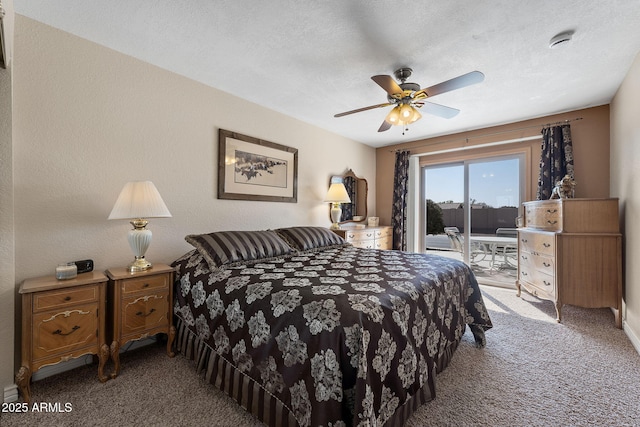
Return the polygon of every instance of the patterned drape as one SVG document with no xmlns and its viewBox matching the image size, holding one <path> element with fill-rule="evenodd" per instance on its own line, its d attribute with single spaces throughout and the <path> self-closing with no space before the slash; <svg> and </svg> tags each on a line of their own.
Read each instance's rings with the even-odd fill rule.
<svg viewBox="0 0 640 427">
<path fill-rule="evenodd" d="M 540 165 L 540 173 L 538 183 L 537 200 L 546 200 L 550 198 L 553 188 L 557 182 L 567 174 L 574 178 L 574 169 L 572 143 L 569 123 L 560 126 L 546 127 L 542 129 L 543 138 Z"/>
<path fill-rule="evenodd" d="M 407 247 L 406 237 L 407 219 L 407 205 L 409 162 L 409 151 L 397 151 L 396 156 L 394 176 L 394 187 L 392 211 L 393 241 L 393 249 L 397 250 L 406 251 Z"/>
<path fill-rule="evenodd" d="M 343 183 L 348 194 L 351 200 L 351 203 L 346 203 L 341 205 L 342 211 L 342 221 L 352 220 L 354 216 L 359 214 L 356 211 L 356 204 L 357 198 L 355 180 L 353 177 L 349 176 L 344 178 Z"/>
</svg>

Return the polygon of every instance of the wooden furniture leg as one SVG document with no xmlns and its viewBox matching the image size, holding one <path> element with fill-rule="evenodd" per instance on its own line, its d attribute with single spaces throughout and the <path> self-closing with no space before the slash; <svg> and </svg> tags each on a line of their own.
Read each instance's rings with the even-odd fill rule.
<svg viewBox="0 0 640 427">
<path fill-rule="evenodd" d="M 31 372 L 29 368 L 22 366 L 16 375 L 16 383 L 23 397 L 24 402 L 30 403 L 31 397 L 30 388 Z"/>
</svg>

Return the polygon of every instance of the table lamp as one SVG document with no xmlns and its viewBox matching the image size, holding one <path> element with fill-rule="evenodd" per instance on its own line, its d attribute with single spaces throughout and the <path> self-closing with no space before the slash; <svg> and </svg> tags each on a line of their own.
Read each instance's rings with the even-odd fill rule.
<svg viewBox="0 0 640 427">
<path fill-rule="evenodd" d="M 135 260 L 127 267 L 130 272 L 145 271 L 152 267 L 151 263 L 145 259 L 145 254 L 151 242 L 152 232 L 145 227 L 149 221 L 145 218 L 162 217 L 172 217 L 170 213 L 153 183 L 149 181 L 137 181 L 127 183 L 120 193 L 110 214 L 108 219 L 131 219 L 130 223 L 134 227 L 128 234 L 129 244 L 135 256 Z"/>
<path fill-rule="evenodd" d="M 324 202 L 328 202 L 332 203 L 330 214 L 332 222 L 331 229 L 340 229 L 340 223 L 342 212 L 340 204 L 343 203 L 351 203 L 351 200 L 349 196 L 343 183 L 339 183 L 332 183 L 330 187 L 324 200 Z"/>
</svg>

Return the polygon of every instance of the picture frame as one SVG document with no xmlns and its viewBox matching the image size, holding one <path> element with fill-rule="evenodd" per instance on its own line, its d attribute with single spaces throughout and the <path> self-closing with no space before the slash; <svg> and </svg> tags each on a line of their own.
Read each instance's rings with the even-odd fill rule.
<svg viewBox="0 0 640 427">
<path fill-rule="evenodd" d="M 223 129 L 219 129 L 218 172 L 218 199 L 282 202 L 297 203 L 298 149 L 290 147 Z"/>
</svg>

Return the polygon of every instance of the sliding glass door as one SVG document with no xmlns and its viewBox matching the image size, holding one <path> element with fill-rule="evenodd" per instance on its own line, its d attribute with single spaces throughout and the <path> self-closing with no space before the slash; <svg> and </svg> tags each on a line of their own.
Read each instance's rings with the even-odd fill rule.
<svg viewBox="0 0 640 427">
<path fill-rule="evenodd" d="M 524 191 L 524 155 L 511 155 L 507 156 L 466 160 L 454 163 L 431 165 L 423 168 L 424 186 L 424 200 L 426 204 L 426 249 L 450 249 L 459 250 L 466 263 L 473 263 L 472 239 L 480 240 L 482 236 L 515 235 L 515 221 Z M 458 233 L 460 246 L 456 248 L 456 243 L 454 233 Z"/>
</svg>

